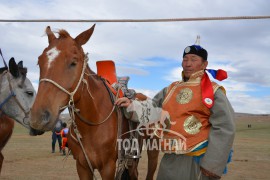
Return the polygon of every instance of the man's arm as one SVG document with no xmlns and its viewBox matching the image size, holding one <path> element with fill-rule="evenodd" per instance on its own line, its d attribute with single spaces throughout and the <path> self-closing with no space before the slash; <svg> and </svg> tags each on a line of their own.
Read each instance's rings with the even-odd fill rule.
<svg viewBox="0 0 270 180">
<path fill-rule="evenodd" d="M 166 98 L 167 90 L 168 88 L 166 87 L 164 88 L 156 94 L 152 100 L 153 101 L 153 105 L 154 105 L 158 107 L 162 108 L 162 104 L 164 100 L 165 96 Z"/>
<path fill-rule="evenodd" d="M 230 151 L 232 148 L 235 132 L 234 116 L 234 112 L 231 105 L 226 96 L 219 88 L 215 94 L 215 98 L 214 105 L 211 109 L 211 115 L 209 120 L 212 126 L 209 133 L 208 144 L 207 150 L 204 157 L 202 158 L 201 165 L 202 168 L 216 175 L 221 176 L 225 167 L 226 167 L 227 162 Z"/>
<path fill-rule="evenodd" d="M 166 94 L 167 88 L 165 88 L 155 95 L 153 99 L 149 99 L 142 101 L 138 100 L 134 100 L 132 101 L 126 98 L 119 98 L 116 102 L 115 104 L 121 107 L 125 107 L 124 110 L 125 117 L 133 121 L 138 122 L 150 122 L 156 120 L 159 113 L 161 113 L 161 109 L 164 98 Z"/>
</svg>

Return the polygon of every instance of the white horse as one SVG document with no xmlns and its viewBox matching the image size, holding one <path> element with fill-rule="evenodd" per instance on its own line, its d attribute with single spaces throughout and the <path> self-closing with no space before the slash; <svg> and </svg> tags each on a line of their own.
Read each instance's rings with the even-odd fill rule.
<svg viewBox="0 0 270 180">
<path fill-rule="evenodd" d="M 0 68 L 0 111 L 16 121 L 28 129 L 30 129 L 29 122 L 29 118 L 30 108 L 32 107 L 36 94 L 32 84 L 26 76 L 27 70 L 24 66 L 23 68 L 23 63 L 21 60 L 17 65 L 13 57 L 9 62 L 9 67 Z"/>
<path fill-rule="evenodd" d="M 4 157 L 1 152 L 11 136 L 14 126 L 14 120 L 25 127 L 30 130 L 30 134 L 33 134 L 30 127 L 29 122 L 30 121 L 29 116 L 30 108 L 32 107 L 36 94 L 36 93 L 29 79 L 26 77 L 27 69 L 23 67 L 22 60 L 17 64 L 12 57 L 9 62 L 9 66 L 8 68 L 4 60 L 5 67 L 0 68 L 0 172 L 1 174 L 1 169 Z M 33 133 L 37 134 L 38 132 Z"/>
</svg>

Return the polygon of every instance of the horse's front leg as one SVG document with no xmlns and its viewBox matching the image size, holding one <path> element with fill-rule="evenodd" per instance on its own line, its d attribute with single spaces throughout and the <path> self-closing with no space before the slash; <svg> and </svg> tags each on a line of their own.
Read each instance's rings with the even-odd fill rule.
<svg viewBox="0 0 270 180">
<path fill-rule="evenodd" d="M 116 165 L 115 161 L 111 160 L 108 160 L 110 161 L 106 163 L 106 165 L 102 167 L 103 168 L 99 170 L 100 174 L 102 178 L 102 180 L 113 180 L 114 178 L 116 169 Z"/>
<path fill-rule="evenodd" d="M 80 180 L 93 180 L 93 174 L 90 170 L 89 167 L 85 168 L 86 167 L 82 166 L 78 160 L 76 160 L 76 164 L 77 170 Z"/>
</svg>

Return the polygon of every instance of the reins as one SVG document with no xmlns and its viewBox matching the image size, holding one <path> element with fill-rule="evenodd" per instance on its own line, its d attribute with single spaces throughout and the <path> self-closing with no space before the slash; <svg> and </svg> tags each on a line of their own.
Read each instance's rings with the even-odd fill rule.
<svg viewBox="0 0 270 180">
<path fill-rule="evenodd" d="M 110 117 L 114 111 L 116 106 L 114 104 L 113 107 L 109 114 L 108 115 L 105 119 L 101 121 L 96 123 L 86 119 L 82 116 L 81 115 L 77 109 L 74 110 L 76 111 L 74 111 L 76 114 L 80 119 L 82 121 L 88 125 L 93 126 L 101 125 L 102 124 L 106 122 Z M 110 90 L 109 89 L 103 79 L 104 86 L 106 87 L 106 88 L 111 98 L 112 102 L 114 102 L 114 100 L 118 99 L 121 88 L 118 89 L 116 95 L 115 94 L 115 99 L 112 99 Z M 88 90 L 89 95 L 93 98 L 90 93 Z"/>
</svg>

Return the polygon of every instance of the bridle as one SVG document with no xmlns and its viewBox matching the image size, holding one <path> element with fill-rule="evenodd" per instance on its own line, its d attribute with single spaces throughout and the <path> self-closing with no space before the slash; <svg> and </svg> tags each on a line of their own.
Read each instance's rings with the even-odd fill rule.
<svg viewBox="0 0 270 180">
<path fill-rule="evenodd" d="M 86 55 L 85 54 L 84 63 L 82 69 L 81 75 L 77 85 L 73 91 L 71 92 L 70 92 L 56 82 L 50 79 L 46 78 L 44 78 L 40 79 L 39 83 L 44 82 L 49 82 L 51 83 L 67 94 L 69 95 L 69 100 L 68 105 L 65 106 L 60 108 L 60 110 L 62 110 L 66 108 L 67 107 L 71 107 L 69 106 L 74 105 L 74 96 L 78 89 L 80 85 L 83 80 L 84 73 L 87 65 L 88 60 L 88 56 Z"/>
<path fill-rule="evenodd" d="M 29 121 L 27 124 L 25 121 L 28 117 L 29 119 L 30 109 L 27 111 L 24 109 L 22 105 L 19 101 L 16 96 L 16 94 L 13 90 L 11 83 L 10 72 L 7 70 L 3 72 L 0 77 L 0 84 L 1 84 L 3 76 L 6 74 L 7 75 L 7 79 L 9 84 L 10 94 L 3 100 L 4 101 L 0 103 L 0 109 L 2 112 L 2 108 L 11 98 L 15 98 L 14 99 L 16 103 L 19 107 L 24 113 L 25 115 L 22 122 L 19 121 L 15 119 L 17 122 L 27 127 L 28 125 L 29 127 Z"/>
<path fill-rule="evenodd" d="M 87 82 L 85 82 L 84 75 L 85 74 L 89 76 L 90 75 L 86 73 L 85 72 L 89 58 L 88 60 L 88 54 L 85 54 L 84 62 L 81 73 L 80 78 L 75 88 L 72 92 L 70 92 L 63 87 L 58 83 L 50 79 L 46 78 L 42 78 L 39 83 L 43 82 L 47 82 L 51 83 L 64 92 L 69 95 L 69 99 L 68 104 L 62 107 L 60 107 L 60 111 L 66 108 L 70 109 L 69 110 L 69 114 L 71 115 L 72 120 L 75 120 L 75 112 L 81 120 L 87 124 L 90 125 L 98 125 L 102 124 L 108 120 L 115 108 L 115 106 L 114 106 L 109 114 L 105 119 L 100 122 L 96 123 L 88 121 L 87 121 L 78 113 L 78 109 L 75 108 L 74 96 L 79 88 L 80 85 L 83 81 L 83 83 L 86 83 L 88 89 L 88 85 Z M 117 93 L 116 98 L 118 97 L 120 88 L 119 89 Z M 93 98 L 89 90 L 87 89 L 88 92 L 91 97 Z M 97 75 L 95 74 L 89 74 L 91 75 Z"/>
</svg>

